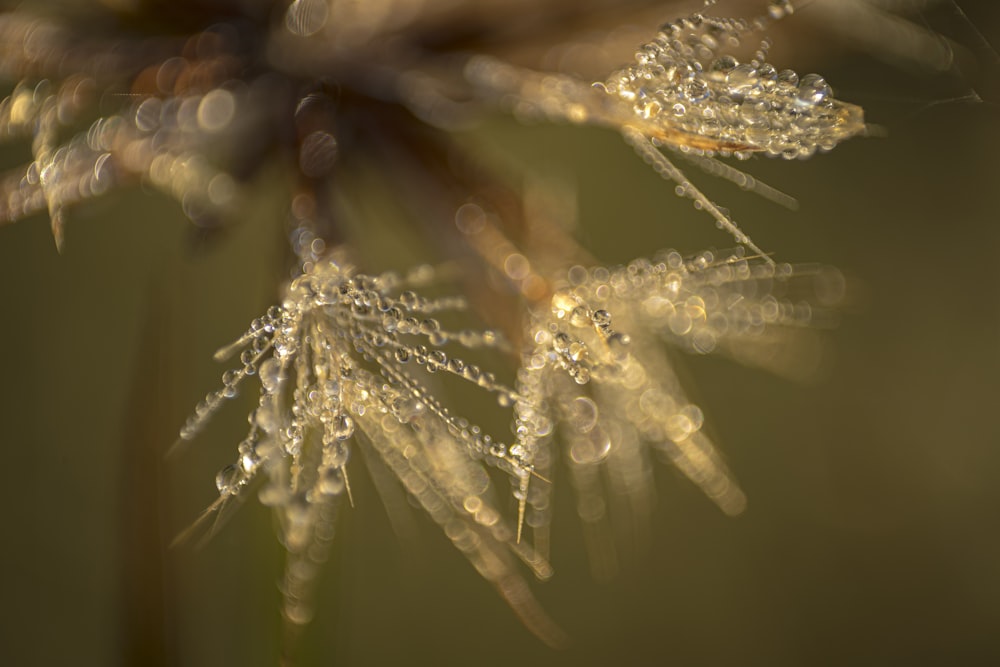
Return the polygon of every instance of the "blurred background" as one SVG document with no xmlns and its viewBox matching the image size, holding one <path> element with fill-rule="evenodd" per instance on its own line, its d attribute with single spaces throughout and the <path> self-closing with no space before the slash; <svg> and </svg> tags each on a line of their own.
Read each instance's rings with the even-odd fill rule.
<svg viewBox="0 0 1000 667">
<path fill-rule="evenodd" d="M 860 104 L 885 136 L 853 140 L 805 163 L 754 159 L 739 166 L 800 200 L 800 211 L 789 212 L 729 185 L 691 172 L 709 195 L 724 203 L 755 240 L 782 260 L 825 263 L 842 269 L 853 287 L 839 327 L 827 335 L 832 356 L 821 379 L 802 386 L 710 356 L 678 360 L 691 392 L 750 500 L 744 516 L 728 519 L 672 468 L 657 468 L 659 498 L 650 550 L 613 582 L 593 582 L 568 487 L 557 489 L 552 580 L 533 589 L 574 643 L 556 652 L 533 637 L 428 519 L 416 512 L 416 540 L 399 542 L 360 459 L 351 464 L 356 506 L 344 512 L 320 590 L 318 612 L 300 647 L 302 665 L 813 665 L 1000 665 L 1000 276 L 1000 218 L 996 196 L 1000 185 L 1000 11 L 995 2 L 943 2 L 913 17 L 970 49 L 960 71 L 940 73 L 881 62 L 840 35 L 783 64 L 824 73 L 842 99 Z M 196 241 L 177 203 L 141 188 L 116 192 L 72 211 L 62 257 L 43 217 L 0 228 L 0 349 L 5 354 L 0 419 L 3 458 L 0 655 L 10 665 L 275 665 L 280 641 L 278 580 L 283 558 L 267 511 L 252 498 L 204 549 L 167 546 L 216 497 L 214 474 L 233 458 L 252 398 L 227 406 L 196 441 L 176 457 L 163 457 L 188 413 L 225 370 L 210 357 L 275 300 L 282 274 L 282 201 L 273 195 L 282 175 L 265 172 L 239 223 L 211 242 Z M 670 246 L 687 254 L 731 242 L 642 163 L 614 132 L 585 128 L 528 126 L 497 118 L 469 134 L 466 140 L 577 188 L 581 243 L 610 264 Z M 11 146 L 3 164 L 21 164 L 26 147 Z M 808 5 L 781 25 L 794 35 Z"/>
</svg>

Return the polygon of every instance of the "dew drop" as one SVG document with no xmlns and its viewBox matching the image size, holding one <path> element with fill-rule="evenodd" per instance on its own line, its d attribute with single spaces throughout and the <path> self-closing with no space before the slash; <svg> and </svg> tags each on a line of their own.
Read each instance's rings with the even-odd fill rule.
<svg viewBox="0 0 1000 667">
<path fill-rule="evenodd" d="M 203 130 L 210 133 L 216 133 L 226 128 L 232 120 L 235 114 L 236 104 L 235 98 L 232 93 L 227 90 L 219 88 L 211 91 L 202 97 L 198 105 L 196 116 L 198 125 Z"/>
<path fill-rule="evenodd" d="M 786 68 L 777 74 L 776 81 L 779 87 L 789 89 L 797 87 L 799 83 L 799 78 L 796 72 Z"/>
<path fill-rule="evenodd" d="M 158 97 L 149 97 L 140 104 L 136 110 L 135 115 L 135 125 L 140 132 L 154 132 L 158 127 L 160 122 L 162 102 Z"/>
<path fill-rule="evenodd" d="M 577 306 L 571 311 L 569 320 L 570 324 L 576 327 L 584 327 L 589 325 L 590 321 L 590 316 L 588 310 L 581 306 Z"/>
<path fill-rule="evenodd" d="M 725 55 L 718 58 L 711 63 L 709 67 L 709 72 L 717 77 L 721 79 L 723 74 L 725 75 L 738 66 L 738 62 L 735 57 L 729 55 Z"/>
<path fill-rule="evenodd" d="M 708 84 L 700 78 L 694 78 L 687 81 L 684 85 L 682 91 L 684 96 L 691 102 L 701 102 L 708 98 L 710 94 L 710 90 Z"/>
<path fill-rule="evenodd" d="M 322 30 L 328 20 L 329 10 L 326 0 L 294 0 L 285 14 L 285 23 L 288 30 L 297 36 L 310 36 Z"/>
<path fill-rule="evenodd" d="M 350 456 L 350 449 L 347 443 L 341 442 L 336 442 L 328 445 L 324 448 L 323 459 L 324 465 L 339 467 L 345 466 L 348 461 Z"/>
<path fill-rule="evenodd" d="M 628 354 L 631 341 L 630 337 L 626 334 L 619 332 L 615 332 L 608 337 L 607 342 L 609 350 L 616 361 L 623 361 Z"/>
<path fill-rule="evenodd" d="M 402 313 L 399 308 L 391 307 L 382 315 L 382 327 L 387 333 L 391 333 L 395 332 L 402 317 Z"/>
<path fill-rule="evenodd" d="M 582 385 L 586 384 L 590 381 L 591 375 L 590 371 L 588 369 L 581 367 L 573 367 L 568 370 L 571 377 L 577 384 Z"/>
<path fill-rule="evenodd" d="M 808 74 L 802 78 L 798 88 L 798 92 L 796 96 L 796 103 L 801 106 L 814 106 L 820 104 L 832 95 L 832 90 L 823 77 L 817 74 Z"/>
<path fill-rule="evenodd" d="M 255 451 L 252 449 L 243 453 L 240 458 L 240 466 L 243 472 L 246 476 L 250 476 L 254 474 L 260 464 L 261 460 Z"/>
<path fill-rule="evenodd" d="M 325 467 L 320 470 L 320 474 L 317 483 L 317 489 L 321 494 L 328 495 L 338 495 L 343 492 L 345 485 L 345 481 L 343 473 L 339 467 Z"/>
<path fill-rule="evenodd" d="M 768 6 L 768 13 L 772 19 L 777 20 L 781 19 L 793 13 L 794 11 L 794 7 L 791 0 L 772 0 Z"/>
<path fill-rule="evenodd" d="M 402 306 L 408 310 L 413 310 L 419 304 L 419 296 L 414 292 L 410 290 L 402 292 L 399 296 L 399 301 Z"/>
<path fill-rule="evenodd" d="M 333 424 L 333 431 L 334 437 L 338 440 L 345 440 L 351 437 L 355 430 L 355 424 L 353 419 L 347 414 L 341 413 L 335 417 Z"/>
<path fill-rule="evenodd" d="M 592 321 L 594 325 L 601 327 L 610 325 L 611 321 L 611 314 L 606 310 L 601 309 L 594 312 L 592 316 Z"/>
<path fill-rule="evenodd" d="M 598 405 L 589 397 L 581 396 L 572 400 L 567 410 L 567 417 L 574 429 L 581 433 L 587 433 L 592 430 L 597 423 L 599 415 Z"/>
<path fill-rule="evenodd" d="M 480 233 L 486 226 L 486 214 L 481 207 L 473 203 L 466 203 L 459 207 L 455 215 L 456 225 L 461 232 L 468 235 L 472 235 Z"/>
<path fill-rule="evenodd" d="M 242 472 L 238 466 L 234 464 L 230 464 L 220 470 L 216 477 L 216 486 L 221 496 L 230 496 L 238 493 L 245 480 Z"/>
<path fill-rule="evenodd" d="M 496 384 L 496 379 L 493 373 L 486 372 L 481 375 L 477 382 L 479 386 L 483 388 L 491 391 L 495 388 Z"/>
<path fill-rule="evenodd" d="M 757 71 L 751 64 L 741 64 L 728 73 L 726 80 L 730 94 L 736 97 L 743 97 L 752 93 L 759 89 L 760 83 Z"/>
<path fill-rule="evenodd" d="M 597 427 L 583 437 L 574 441 L 570 449 L 570 456 L 575 463 L 584 465 L 598 463 L 607 457 L 611 448 L 611 441 L 604 429 Z"/>
<path fill-rule="evenodd" d="M 338 145 L 335 137 L 326 131 L 318 130 L 311 133 L 303 139 L 299 152 L 299 165 L 303 173 L 310 178 L 319 178 L 329 173 L 335 164 L 338 152 Z"/>
</svg>

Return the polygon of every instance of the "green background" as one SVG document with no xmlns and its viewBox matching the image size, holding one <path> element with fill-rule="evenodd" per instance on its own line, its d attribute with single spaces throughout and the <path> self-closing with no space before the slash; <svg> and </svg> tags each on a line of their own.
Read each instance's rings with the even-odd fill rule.
<svg viewBox="0 0 1000 667">
<path fill-rule="evenodd" d="M 1000 113 L 995 52 L 985 52 L 984 71 L 965 80 L 881 66 L 858 54 L 821 65 L 841 97 L 865 105 L 868 120 L 887 129 L 885 138 L 854 139 L 828 155 L 793 163 L 754 160 L 739 166 L 801 200 L 794 214 L 690 171 L 710 195 L 725 203 L 756 241 L 787 261 L 816 261 L 841 267 L 854 287 L 840 327 L 828 336 L 835 358 L 822 380 L 804 387 L 714 358 L 682 358 L 683 374 L 750 501 L 745 516 L 728 519 L 672 469 L 657 469 L 659 496 L 650 551 L 614 582 L 591 581 L 568 487 L 557 489 L 553 581 L 534 586 L 539 599 L 575 641 L 567 651 L 552 651 L 533 638 L 428 520 L 418 515 L 418 540 L 400 543 L 358 458 L 352 468 L 357 506 L 343 513 L 336 544 L 321 585 L 319 612 L 303 643 L 301 664 L 374 665 L 985 665 L 1000 664 L 1000 215 Z M 13 665 L 274 665 L 279 653 L 278 579 L 283 561 L 267 512 L 252 499 L 204 549 L 165 547 L 215 496 L 214 473 L 234 458 L 248 404 L 228 406 L 192 446 L 174 458 L 162 456 L 189 411 L 223 372 L 210 356 L 274 300 L 280 278 L 282 205 L 265 180 L 246 205 L 245 219 L 211 244 L 196 242 L 176 203 L 136 188 L 87 204 L 71 213 L 65 254 L 57 255 L 44 218 L 0 228 L 0 350 L 4 356 L 0 397 L 2 540 L 0 578 L 0 661 Z M 578 190 L 582 243 L 607 262 L 619 262 L 664 246 L 690 253 L 709 246 L 729 247 L 729 239 L 662 182 L 610 131 L 493 122 L 474 136 L 543 173 L 572 178 Z M 990 3 L 963 3 L 984 35 L 997 44 L 997 13 Z M 969 93 L 972 81 L 985 100 L 955 99 Z M 373 244 L 396 248 L 398 240 L 376 238 Z"/>
</svg>

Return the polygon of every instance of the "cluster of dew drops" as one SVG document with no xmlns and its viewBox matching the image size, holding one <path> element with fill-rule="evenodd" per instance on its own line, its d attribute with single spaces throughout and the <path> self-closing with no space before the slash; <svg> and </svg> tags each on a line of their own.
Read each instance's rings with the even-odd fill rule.
<svg viewBox="0 0 1000 667">
<path fill-rule="evenodd" d="M 791 69 L 779 70 L 766 60 L 770 42 L 765 38 L 751 60 L 744 63 L 725 51 L 739 46 L 748 36 L 757 35 L 766 26 L 767 18 L 748 20 L 695 15 L 664 25 L 656 38 L 636 51 L 636 63 L 618 71 L 598 86 L 632 106 L 637 117 L 696 139 L 674 139 L 684 151 L 698 154 L 749 157 L 752 151 L 789 159 L 810 157 L 818 151 L 828 151 L 843 139 L 860 131 L 863 126 L 860 108 L 835 100 L 829 83 L 819 74 L 800 76 Z M 769 18 L 778 19 L 794 11 L 790 2 L 771 2 Z"/>
</svg>

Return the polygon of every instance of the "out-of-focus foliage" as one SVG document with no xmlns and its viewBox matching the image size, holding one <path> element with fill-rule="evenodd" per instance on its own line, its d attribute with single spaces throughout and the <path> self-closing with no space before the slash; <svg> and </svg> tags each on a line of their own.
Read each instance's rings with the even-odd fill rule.
<svg viewBox="0 0 1000 667">
<path fill-rule="evenodd" d="M 75 174 L 76 191 L 45 192 L 27 212 L 48 209 L 58 237 L 68 221 L 65 257 L 56 257 L 37 223 L 5 228 L 5 301 L 13 324 L 4 331 L 12 356 L 4 423 L 9 424 L 13 645 L 23 663 L 273 664 L 287 638 L 277 636 L 279 554 L 267 541 L 266 518 L 252 502 L 203 551 L 167 551 L 177 530 L 211 501 L 212 470 L 231 470 L 239 409 L 223 410 L 192 447 L 164 462 L 162 455 L 191 402 L 213 382 L 204 362 L 214 348 L 278 298 L 290 197 L 295 271 L 314 275 L 327 249 L 347 239 L 373 274 L 446 255 L 494 268 L 473 276 L 492 287 L 469 301 L 503 312 L 493 326 L 527 352 L 522 364 L 551 378 L 515 378 L 497 364 L 503 402 L 513 403 L 521 422 L 547 392 L 568 426 L 566 463 L 537 461 L 538 431 L 506 438 L 520 449 L 494 458 L 502 472 L 513 473 L 519 503 L 492 498 L 513 527 L 503 534 L 439 521 L 421 488 L 428 480 L 461 491 L 424 467 L 369 409 L 350 418 L 367 436 L 351 462 L 354 508 L 343 509 L 327 579 L 307 571 L 320 614 L 304 641 L 300 662 L 633 660 L 748 664 L 852 662 L 855 659 L 919 662 L 925 655 L 988 659 L 999 582 L 989 530 L 996 430 L 988 425 L 998 319 L 988 260 L 997 249 L 981 184 L 988 177 L 996 126 L 989 103 L 920 105 L 906 98 L 920 88 L 865 58 L 847 62 L 835 79 L 889 131 L 888 139 L 855 143 L 810 164 L 752 166 L 801 200 L 804 221 L 702 180 L 780 260 L 806 257 L 841 264 L 867 286 L 854 292 L 859 311 L 840 335 L 836 362 L 820 366 L 827 383 L 805 390 L 744 370 L 693 358 L 695 392 L 750 497 L 751 513 L 726 523 L 701 499 L 669 480 L 654 510 L 650 478 L 661 469 L 623 466 L 602 482 L 605 444 L 702 438 L 701 409 L 679 402 L 674 368 L 650 355 L 663 355 L 651 334 L 698 354 L 726 346 L 736 320 L 711 325 L 712 298 L 727 298 L 713 272 L 765 271 L 766 262 L 679 264 L 680 255 L 662 256 L 678 277 L 641 274 L 643 266 L 580 273 L 595 253 L 611 265 L 673 245 L 686 253 L 727 240 L 671 198 L 613 136 L 575 127 L 523 127 L 498 120 L 470 135 L 447 74 L 411 62 L 409 84 L 354 81 L 347 56 L 280 44 L 262 61 L 231 63 L 227 52 L 258 53 L 234 15 L 265 21 L 273 7 L 226 4 L 116 5 L 120 22 L 95 21 L 76 35 L 159 34 L 132 52 L 124 42 L 94 41 L 99 64 L 90 74 L 113 77 L 132 67 L 132 84 L 111 83 L 92 100 L 103 119 L 119 114 L 128 121 L 92 125 L 73 103 L 93 93 L 81 80 L 55 100 L 61 130 L 22 124 L 44 158 L 45 141 L 70 141 L 62 166 Z M 430 52 L 478 50 L 520 69 L 571 52 L 560 5 L 453 5 L 448 11 L 388 11 L 380 3 L 321 26 L 349 52 L 386 35 L 419 35 Z M 571 475 L 585 529 L 556 520 L 551 550 L 558 576 L 535 591 L 574 641 L 569 653 L 553 653 L 531 640 L 433 529 L 409 506 L 396 480 L 461 546 L 496 539 L 517 549 L 517 524 L 541 529 L 573 503 L 530 474 L 543 464 L 546 480 Z M 438 144 L 406 126 L 413 121 L 400 106 L 456 131 L 477 155 L 503 147 L 543 178 L 541 191 L 553 195 L 552 174 L 574 174 L 580 248 L 538 234 L 525 213 L 523 228 L 504 228 L 500 201 L 516 193 L 470 169 L 457 182 L 479 196 L 459 200 L 427 186 L 444 172 L 438 161 L 408 162 Z M 625 538 L 614 558 L 632 561 L 623 585 L 596 589 L 584 572 L 602 483 L 640 519 L 655 512 L 650 534 L 619 522 Z M 327 304 L 321 290 L 298 301 L 363 339 L 368 331 L 393 339 L 399 328 L 353 307 L 356 288 L 420 311 L 418 300 L 344 276 L 324 283 L 339 290 Z M 344 463 L 320 445 L 329 424 L 332 445 L 347 428 L 337 419 L 316 421 L 316 490 L 344 498 Z M 258 67 L 297 71 L 298 87 L 338 64 L 319 90 L 213 85 Z M 741 509 L 721 460 L 700 468 L 663 451 L 725 508 Z M 149 95 L 142 58 L 159 59 L 179 47 L 188 65 L 171 70 L 173 92 Z M 490 449 L 425 450 L 442 471 L 489 461 Z M 246 367 L 264 375 L 261 403 L 240 399 L 265 434 L 260 408 L 286 378 L 251 356 Z M 490 577 L 528 623 L 554 642 L 554 631 L 541 629 L 522 588 Z M 285 25 L 305 40 L 321 3 L 294 2 Z M 774 28 L 792 35 L 816 17 L 836 15 L 817 1 Z M 292 554 L 289 579 L 308 570 L 295 564 L 293 492 L 278 530 Z M 484 415 L 484 431 L 504 434 L 495 404 L 456 405 L 465 414 Z M 526 309 L 532 341 L 551 359 L 536 366 L 511 310 Z M 328 340 L 340 359 L 380 353 L 372 333 L 366 347 Z M 420 386 L 449 397 L 470 391 L 418 373 Z M 223 19 L 238 30 L 188 42 L 185 35 Z M 465 489 L 456 504 L 476 519 L 486 495 Z M 220 476 L 217 487 L 228 506 L 247 480 Z M 447 338 L 447 331 L 421 321 L 397 335 Z M 377 398 L 403 430 L 412 428 L 405 406 Z M 173 136 L 151 129 L 147 148 L 142 120 L 174 119 Z M 383 380 L 342 378 L 348 391 L 367 395 Z M 168 196 L 128 189 L 79 204 L 131 179 Z M 474 235 L 497 229 L 518 245 L 512 250 Z M 774 302 L 782 324 L 814 317 Z M 630 415 L 627 394 L 641 386 L 648 407 Z M 85 49 L 54 65 L 64 73 L 86 62 Z M 447 211 L 456 228 L 414 226 Z M 580 26 L 604 25 L 622 9 L 605 7 L 603 24 L 580 12 Z M 385 104 L 365 97 L 388 89 L 404 98 Z M 312 410 L 306 381 L 302 398 L 285 396 L 303 411 Z M 988 35 L 988 10 L 967 24 Z M 679 302 L 667 294 L 673 284 L 692 284 Z M 958 97 L 981 89 L 957 78 Z M 402 183 L 390 200 L 380 182 Z M 34 86 L 23 106 L 46 99 Z M 753 360 L 738 340 L 728 352 Z M 182 221 L 185 215 L 201 225 L 197 236 Z M 299 119 L 291 136 L 283 112 Z"/>
</svg>

